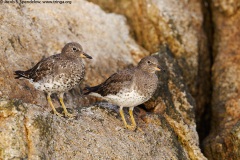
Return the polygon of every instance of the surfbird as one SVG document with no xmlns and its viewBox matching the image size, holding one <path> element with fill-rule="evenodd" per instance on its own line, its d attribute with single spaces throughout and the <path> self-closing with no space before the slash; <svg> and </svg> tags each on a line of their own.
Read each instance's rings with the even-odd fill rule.
<svg viewBox="0 0 240 160">
<path fill-rule="evenodd" d="M 120 107 L 119 111 L 122 119 L 124 123 L 125 127 L 131 130 L 136 130 L 136 123 L 133 116 L 133 111 L 134 107 L 139 105 L 145 102 L 151 98 L 155 91 L 157 87 L 158 83 L 158 78 L 155 72 L 161 70 L 157 59 L 153 56 L 149 56 L 144 58 L 140 61 L 136 67 L 130 69 L 126 69 L 118 72 L 112 75 L 103 83 L 93 87 L 87 87 L 83 90 L 85 95 L 91 95 L 102 98 L 108 101 L 113 104 L 117 105 Z M 123 111 L 123 107 L 129 107 L 129 113 L 131 121 L 131 125 L 128 125 L 125 119 Z"/>
<path fill-rule="evenodd" d="M 72 117 L 73 115 L 68 112 L 65 105 L 63 101 L 63 96 L 65 92 L 71 89 L 81 82 L 85 75 L 85 67 L 82 61 L 82 58 L 87 58 L 92 59 L 92 57 L 83 52 L 82 46 L 78 43 L 72 42 L 66 44 L 63 48 L 60 54 L 56 54 L 49 57 L 45 58 L 40 61 L 32 68 L 26 71 L 15 71 L 16 79 L 23 78 L 28 79 L 30 83 L 32 83 L 37 90 L 43 91 L 47 93 L 47 99 L 54 113 L 59 116 L 62 116 L 62 114 L 58 113 L 55 108 L 50 97 L 52 93 L 58 93 L 60 102 L 63 108 L 64 113 L 66 117 Z"/>
</svg>

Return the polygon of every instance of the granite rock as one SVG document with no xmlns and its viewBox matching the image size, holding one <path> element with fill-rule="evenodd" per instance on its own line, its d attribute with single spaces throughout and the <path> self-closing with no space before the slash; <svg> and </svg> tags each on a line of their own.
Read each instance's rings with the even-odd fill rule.
<svg viewBox="0 0 240 160">
<path fill-rule="evenodd" d="M 240 16 L 239 1 L 229 1 L 219 0 L 217 1 L 212 1 L 211 6 L 213 15 L 214 31 L 214 42 L 213 47 L 214 63 L 212 69 L 212 81 L 213 87 L 212 100 L 211 131 L 209 136 L 205 139 L 204 144 L 204 152 L 208 159 L 227 159 L 232 160 L 239 159 L 240 151 L 240 92 L 240 48 L 239 44 L 240 38 L 240 32 L 239 28 L 240 22 Z"/>
</svg>

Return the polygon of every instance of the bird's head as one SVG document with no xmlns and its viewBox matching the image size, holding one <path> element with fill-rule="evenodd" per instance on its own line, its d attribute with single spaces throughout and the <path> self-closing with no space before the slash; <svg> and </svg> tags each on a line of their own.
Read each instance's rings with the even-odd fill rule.
<svg viewBox="0 0 240 160">
<path fill-rule="evenodd" d="M 82 58 L 87 58 L 91 59 L 93 58 L 84 52 L 83 51 L 82 47 L 79 43 L 73 42 L 69 43 L 67 43 L 62 50 L 62 52 L 61 53 L 74 58 L 78 58 L 80 56 Z"/>
<path fill-rule="evenodd" d="M 145 57 L 142 59 L 141 60 L 138 64 L 138 68 L 139 68 L 144 71 L 151 73 L 155 73 L 157 71 L 161 71 L 161 68 L 160 68 L 158 60 L 154 57 L 152 56 L 148 56 L 146 57 Z"/>
</svg>

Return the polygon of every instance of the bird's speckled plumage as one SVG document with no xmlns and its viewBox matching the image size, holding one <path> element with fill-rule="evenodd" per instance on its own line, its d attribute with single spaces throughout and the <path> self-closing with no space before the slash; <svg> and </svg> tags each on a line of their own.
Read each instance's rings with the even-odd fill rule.
<svg viewBox="0 0 240 160">
<path fill-rule="evenodd" d="M 35 88 L 39 90 L 44 91 L 51 95 L 53 93 L 60 93 L 60 97 L 65 92 L 71 89 L 81 82 L 85 75 L 85 68 L 81 57 L 91 58 L 90 56 L 83 52 L 81 45 L 77 43 L 73 42 L 65 45 L 60 54 L 53 55 L 47 58 L 43 59 L 39 62 L 32 68 L 26 71 L 14 71 L 17 76 L 16 78 L 25 78 L 29 80 L 33 84 Z"/>
<path fill-rule="evenodd" d="M 158 83 L 158 78 L 154 71 L 160 70 L 157 59 L 151 56 L 149 56 L 142 59 L 139 63 L 137 67 L 120 71 L 116 73 L 109 77 L 106 81 L 99 85 L 94 87 L 89 87 L 84 89 L 84 93 L 103 98 L 104 99 L 116 105 L 120 106 L 120 114 L 122 107 L 130 107 L 130 109 L 145 102 L 151 98 L 157 87 Z"/>
</svg>

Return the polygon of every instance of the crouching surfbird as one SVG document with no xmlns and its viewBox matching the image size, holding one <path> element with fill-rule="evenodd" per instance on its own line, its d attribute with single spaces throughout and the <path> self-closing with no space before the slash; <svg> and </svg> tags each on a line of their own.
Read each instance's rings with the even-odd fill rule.
<svg viewBox="0 0 240 160">
<path fill-rule="evenodd" d="M 65 45 L 60 54 L 53 55 L 40 61 L 32 68 L 26 71 L 15 71 L 16 79 L 23 78 L 27 79 L 33 84 L 36 89 L 43 91 L 47 93 L 47 99 L 54 113 L 59 116 L 62 116 L 62 114 L 58 113 L 52 103 L 51 97 L 50 97 L 52 93 L 58 93 L 60 102 L 62 106 L 66 117 L 72 117 L 73 115 L 68 112 L 63 101 L 63 96 L 65 92 L 71 89 L 81 82 L 85 75 L 85 67 L 82 61 L 82 58 L 87 58 L 92 59 L 92 57 L 83 52 L 82 46 L 78 43 L 72 42 Z"/>
<path fill-rule="evenodd" d="M 155 57 L 149 56 L 144 58 L 140 61 L 136 67 L 130 69 L 126 69 L 118 72 L 110 76 L 106 81 L 99 85 L 92 87 L 86 87 L 84 90 L 84 94 L 87 95 L 87 94 L 102 98 L 120 107 L 119 111 L 122 119 L 124 123 L 125 127 L 131 130 L 136 130 L 136 123 L 133 116 L 133 111 L 134 107 L 143 103 L 150 99 L 154 93 L 157 87 L 158 83 L 158 78 L 155 72 L 161 70 L 158 64 L 158 60 Z M 129 113 L 131 120 L 132 125 L 128 125 L 125 119 L 123 111 L 123 107 L 129 107 Z"/>
</svg>

